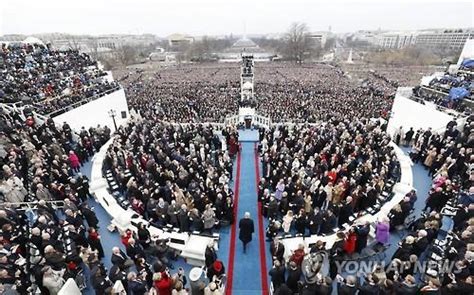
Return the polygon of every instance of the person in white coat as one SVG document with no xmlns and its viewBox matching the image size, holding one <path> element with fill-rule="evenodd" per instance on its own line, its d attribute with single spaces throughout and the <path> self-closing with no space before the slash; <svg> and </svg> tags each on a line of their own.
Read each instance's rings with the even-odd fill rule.
<svg viewBox="0 0 474 295">
<path fill-rule="evenodd" d="M 286 215 L 283 218 L 283 220 L 282 227 L 286 235 L 287 234 L 290 232 L 291 225 L 293 221 L 294 218 L 293 213 L 291 210 L 288 210 Z"/>
<path fill-rule="evenodd" d="M 65 283 L 63 278 L 60 273 L 56 272 L 50 267 L 46 267 L 44 270 L 43 279 L 43 286 L 48 289 L 50 295 L 57 295 Z"/>
<path fill-rule="evenodd" d="M 2 193 L 5 197 L 5 201 L 10 203 L 14 203 L 23 202 L 27 194 L 27 192 L 23 185 L 22 181 L 16 176 L 12 175 L 11 175 L 8 179 L 0 181 L 0 193 Z"/>
<path fill-rule="evenodd" d="M 219 291 L 218 285 L 214 282 L 211 282 L 204 290 L 204 294 L 207 295 L 223 295 L 223 294 L 220 289 Z"/>
</svg>

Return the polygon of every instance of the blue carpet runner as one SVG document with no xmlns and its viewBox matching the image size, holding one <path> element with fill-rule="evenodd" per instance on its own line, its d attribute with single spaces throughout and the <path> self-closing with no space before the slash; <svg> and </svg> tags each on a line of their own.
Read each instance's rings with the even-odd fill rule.
<svg viewBox="0 0 474 295">
<path fill-rule="evenodd" d="M 246 254 L 243 253 L 243 248 L 242 244 L 238 238 L 238 230 L 237 233 L 235 251 L 229 255 L 235 255 L 235 259 L 233 273 L 233 283 L 232 294 L 236 295 L 253 294 L 261 294 L 261 280 L 260 253 L 258 229 L 257 189 L 256 185 L 255 158 L 254 142 L 243 142 L 241 152 L 241 164 L 240 187 L 238 206 L 236 218 L 237 223 L 243 216 L 245 212 L 249 212 L 254 222 L 255 230 L 252 241 L 247 246 Z"/>
</svg>

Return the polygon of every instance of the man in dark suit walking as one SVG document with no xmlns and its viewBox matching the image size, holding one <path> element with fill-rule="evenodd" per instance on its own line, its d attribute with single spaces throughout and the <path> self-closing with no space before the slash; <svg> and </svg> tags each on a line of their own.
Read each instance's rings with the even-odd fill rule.
<svg viewBox="0 0 474 295">
<path fill-rule="evenodd" d="M 239 228 L 240 230 L 239 235 L 239 239 L 242 241 L 243 245 L 243 250 L 245 254 L 246 252 L 246 246 L 252 239 L 252 235 L 254 232 L 254 225 L 253 221 L 250 217 L 250 213 L 246 212 L 244 215 L 244 219 L 243 217 L 239 222 Z"/>
</svg>

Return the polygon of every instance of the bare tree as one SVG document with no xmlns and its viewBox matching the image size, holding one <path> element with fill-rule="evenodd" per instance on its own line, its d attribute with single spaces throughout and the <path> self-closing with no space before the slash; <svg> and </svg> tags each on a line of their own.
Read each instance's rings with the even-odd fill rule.
<svg viewBox="0 0 474 295">
<path fill-rule="evenodd" d="M 94 38 L 90 38 L 87 42 L 87 46 L 89 49 L 89 53 L 92 58 L 96 60 L 99 58 L 99 45 L 98 40 Z"/>
<path fill-rule="evenodd" d="M 120 66 L 120 64 L 114 56 L 108 55 L 101 55 L 99 58 L 99 60 L 104 67 L 105 70 L 111 70 Z"/>
<path fill-rule="evenodd" d="M 442 60 L 441 56 L 435 54 L 429 49 L 413 47 L 408 47 L 401 49 L 382 49 L 376 52 L 374 52 L 368 55 L 366 60 L 370 63 L 387 65 L 398 66 L 421 65 L 438 65 L 442 64 Z"/>
<path fill-rule="evenodd" d="M 70 35 L 67 37 L 68 43 L 68 47 L 73 50 L 80 51 L 81 47 L 79 40 L 80 39 L 76 36 Z"/>
<path fill-rule="evenodd" d="M 137 56 L 137 52 L 136 48 L 130 45 L 122 45 L 117 48 L 116 53 L 117 58 L 122 65 L 126 66 L 132 64 L 136 61 Z"/>
<path fill-rule="evenodd" d="M 292 24 L 287 32 L 284 37 L 285 45 L 283 54 L 288 58 L 298 63 L 302 63 L 305 59 L 310 58 L 314 49 L 311 39 L 309 37 L 309 30 L 308 26 L 304 23 L 296 23 L 298 22 Z"/>
<path fill-rule="evenodd" d="M 210 55 L 212 51 L 211 45 L 211 40 L 206 36 L 204 36 L 201 40 L 193 42 L 186 51 L 186 55 L 188 60 L 195 61 L 203 61 L 207 59 Z"/>
<path fill-rule="evenodd" d="M 277 52 L 282 53 L 285 51 L 286 45 L 285 40 L 281 39 L 277 39 L 264 37 L 260 37 L 258 38 L 254 38 L 252 39 L 259 47 L 267 50 L 273 52 Z"/>
</svg>

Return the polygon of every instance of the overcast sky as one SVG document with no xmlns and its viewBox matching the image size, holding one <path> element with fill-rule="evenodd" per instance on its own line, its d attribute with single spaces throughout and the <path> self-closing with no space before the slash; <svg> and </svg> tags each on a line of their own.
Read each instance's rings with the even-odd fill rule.
<svg viewBox="0 0 474 295">
<path fill-rule="evenodd" d="M 324 0 L 322 4 L 318 1 L 290 0 L 285 1 L 279 0 L 208 0 L 204 1 L 194 0 L 80 0 L 76 1 L 66 0 L 0 0 L 0 34 L 26 34 L 60 32 L 76 34 L 92 34 L 131 33 L 135 34 L 148 33 L 164 36 L 177 32 L 195 35 L 204 35 L 241 34 L 245 31 L 249 34 L 276 33 L 285 31 L 292 22 L 298 21 L 307 23 L 312 30 L 326 30 L 331 26 L 333 32 L 349 32 L 361 29 L 376 29 L 405 30 L 429 28 L 449 28 L 473 27 L 473 2 L 464 0 L 442 1 L 416 0 L 407 1 L 403 0 L 393 1 L 380 0 L 376 1 L 352 1 Z"/>
</svg>

